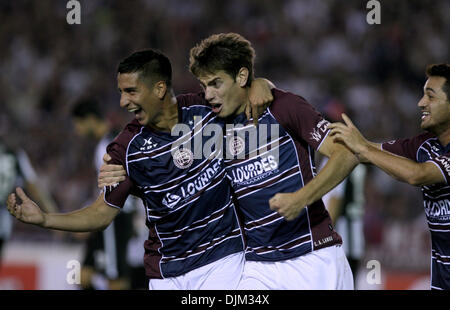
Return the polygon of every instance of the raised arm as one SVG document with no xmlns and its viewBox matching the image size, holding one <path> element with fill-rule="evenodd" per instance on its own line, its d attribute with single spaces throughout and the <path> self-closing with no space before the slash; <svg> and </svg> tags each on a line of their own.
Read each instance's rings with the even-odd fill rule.
<svg viewBox="0 0 450 310">
<path fill-rule="evenodd" d="M 421 186 L 445 182 L 445 178 L 440 170 L 434 163 L 430 162 L 418 163 L 407 158 L 395 155 L 389 152 L 383 150 L 364 138 L 364 137 L 348 117 L 343 113 L 345 124 L 339 123 L 330 124 L 331 131 L 330 135 L 334 140 L 343 142 L 350 149 L 362 160 L 372 163 L 384 171 L 397 180 L 408 183 L 415 186 Z"/>
<path fill-rule="evenodd" d="M 119 212 L 119 209 L 111 207 L 104 202 L 102 193 L 94 203 L 84 208 L 68 213 L 46 213 L 41 210 L 39 206 L 35 203 L 25 194 L 21 188 L 16 188 L 17 194 L 13 193 L 8 196 L 7 205 L 8 211 L 19 220 L 25 223 L 32 224 L 48 229 L 52 229 L 75 232 L 87 232 L 105 229 L 112 221 Z"/>
</svg>

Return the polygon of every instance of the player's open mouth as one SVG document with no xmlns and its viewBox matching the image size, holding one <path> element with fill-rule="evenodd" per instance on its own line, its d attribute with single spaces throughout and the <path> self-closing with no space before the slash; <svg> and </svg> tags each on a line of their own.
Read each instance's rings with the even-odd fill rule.
<svg viewBox="0 0 450 310">
<path fill-rule="evenodd" d="M 428 112 L 422 111 L 421 120 L 423 120 L 428 116 L 431 114 Z"/>
<path fill-rule="evenodd" d="M 220 112 L 222 108 L 222 104 L 212 104 L 212 110 L 214 113 L 218 113 Z"/>
<path fill-rule="evenodd" d="M 140 113 L 142 110 L 142 108 L 138 107 L 137 108 L 133 108 L 128 110 L 128 112 L 133 113 L 137 114 L 136 115 Z"/>
<path fill-rule="evenodd" d="M 129 109 L 128 112 L 136 114 L 135 115 L 135 117 L 138 121 L 142 119 L 143 117 L 143 111 L 141 107 L 137 107 L 135 108 Z"/>
</svg>

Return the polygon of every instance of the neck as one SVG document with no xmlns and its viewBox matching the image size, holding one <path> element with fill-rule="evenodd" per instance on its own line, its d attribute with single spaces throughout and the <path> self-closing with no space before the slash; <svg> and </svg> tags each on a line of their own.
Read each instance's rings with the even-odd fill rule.
<svg viewBox="0 0 450 310">
<path fill-rule="evenodd" d="M 163 100 L 162 107 L 162 111 L 156 122 L 153 124 L 149 124 L 150 127 L 156 130 L 166 132 L 171 132 L 172 128 L 178 121 L 178 107 L 177 103 L 176 98 L 171 92 Z"/>
<path fill-rule="evenodd" d="M 236 111 L 234 116 L 236 116 L 244 112 L 246 108 L 247 105 L 250 104 L 248 96 L 248 90 L 247 88 L 243 88 L 244 92 L 243 99 L 240 105 Z"/>
</svg>

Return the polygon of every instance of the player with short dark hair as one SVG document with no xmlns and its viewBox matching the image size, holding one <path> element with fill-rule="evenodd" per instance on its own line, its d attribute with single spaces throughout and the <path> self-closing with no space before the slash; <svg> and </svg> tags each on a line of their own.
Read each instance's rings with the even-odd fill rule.
<svg viewBox="0 0 450 310">
<path fill-rule="evenodd" d="M 73 231 L 93 231 L 106 228 L 117 215 L 130 193 L 142 198 L 146 209 L 149 236 L 145 244 L 145 254 L 144 261 L 150 289 L 235 289 L 241 276 L 244 261 L 242 235 L 221 158 L 213 152 L 208 158 L 201 152 L 201 158 L 194 158 L 191 151 L 187 146 L 203 126 L 214 122 L 220 129 L 222 123 L 217 121 L 208 104 L 198 105 L 203 99 L 202 94 L 174 96 L 170 84 L 171 67 L 167 57 L 155 50 L 147 50 L 131 54 L 119 64 L 117 78 L 121 107 L 135 114 L 135 118 L 107 148 L 113 162 L 126 168 L 129 177 L 116 186 L 108 186 L 94 203 L 80 210 L 64 214 L 45 213 L 23 193 L 22 189 L 16 188 L 20 203 L 14 193 L 10 194 L 7 205 L 10 213 L 23 222 L 35 224 L 45 228 Z M 189 128 L 187 133 L 170 134 L 177 123 L 185 124 Z M 203 141 L 210 137 L 202 136 Z"/>
<path fill-rule="evenodd" d="M 366 140 L 348 117 L 344 113 L 343 118 L 346 124 L 336 123 L 330 125 L 331 131 L 330 135 L 337 141 L 344 143 L 349 148 L 360 158 L 361 162 L 368 162 L 377 166 L 396 179 L 422 188 L 424 206 L 432 241 L 431 266 L 431 289 L 450 289 L 450 188 L 448 184 L 450 179 L 450 64 L 439 64 L 427 66 L 426 73 L 428 78 L 424 86 L 424 95 L 418 103 L 421 113 L 421 128 L 427 132 L 408 139 L 400 139 L 380 144 L 374 143 Z"/>
<path fill-rule="evenodd" d="M 211 104 L 213 112 L 235 126 L 228 131 L 230 145 L 232 158 L 225 161 L 227 171 L 244 220 L 245 235 L 247 240 L 246 261 L 241 289 L 353 289 L 353 277 L 341 245 L 341 238 L 333 228 L 330 218 L 320 198 L 346 177 L 357 164 L 357 160 L 347 149 L 328 138 L 327 121 L 302 97 L 277 89 L 272 89 L 274 100 L 258 120 L 258 127 L 249 124 L 244 113 L 247 101 L 248 81 L 252 79 L 254 52 L 249 41 L 235 33 L 211 35 L 190 50 L 190 70 L 199 80 L 205 92 L 205 98 Z M 314 157 L 315 150 L 331 158 L 320 174 L 316 175 Z M 252 139 L 239 134 L 246 132 L 260 141 L 252 144 Z M 240 143 L 246 147 L 236 148 Z"/>
</svg>

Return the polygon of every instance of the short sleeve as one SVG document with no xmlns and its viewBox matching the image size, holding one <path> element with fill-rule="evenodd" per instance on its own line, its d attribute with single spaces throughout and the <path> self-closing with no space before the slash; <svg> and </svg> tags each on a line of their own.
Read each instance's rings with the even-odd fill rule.
<svg viewBox="0 0 450 310">
<path fill-rule="evenodd" d="M 122 165 L 126 170 L 126 151 L 128 144 L 137 131 L 137 127 L 135 123 L 130 123 L 107 147 L 107 152 L 112 158 L 109 164 Z M 114 186 L 104 186 L 104 201 L 109 205 L 113 207 L 122 208 L 128 196 L 133 193 L 134 185 L 132 181 L 128 175 L 127 175 L 125 180 Z"/>
<path fill-rule="evenodd" d="M 381 147 L 383 151 L 384 150 L 399 156 L 405 157 L 415 161 L 417 161 L 417 152 L 421 145 L 425 141 L 431 137 L 429 133 L 426 133 L 410 138 L 393 140 L 388 142 L 382 143 Z"/>
<path fill-rule="evenodd" d="M 305 141 L 316 150 L 318 150 L 325 139 L 329 132 L 328 126 L 330 122 L 323 118 L 323 116 L 310 104 L 303 97 L 276 89 L 273 90 L 274 97 L 274 101 L 270 107 L 270 109 L 275 117 L 284 129 L 296 139 Z"/>
<path fill-rule="evenodd" d="M 427 161 L 430 162 L 432 162 L 437 165 L 440 169 L 445 179 L 447 184 L 449 184 L 450 182 L 450 153 L 447 153 L 431 159 Z"/>
</svg>

